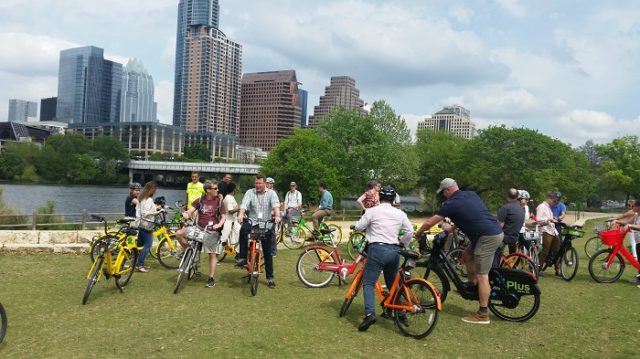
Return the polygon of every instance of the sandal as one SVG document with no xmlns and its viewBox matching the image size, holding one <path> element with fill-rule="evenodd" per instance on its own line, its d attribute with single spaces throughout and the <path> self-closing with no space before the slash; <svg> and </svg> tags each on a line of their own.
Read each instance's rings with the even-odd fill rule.
<svg viewBox="0 0 640 359">
<path fill-rule="evenodd" d="M 135 271 L 138 272 L 146 273 L 150 271 L 149 270 L 142 266 L 137 266 L 139 267 L 136 267 Z"/>
</svg>

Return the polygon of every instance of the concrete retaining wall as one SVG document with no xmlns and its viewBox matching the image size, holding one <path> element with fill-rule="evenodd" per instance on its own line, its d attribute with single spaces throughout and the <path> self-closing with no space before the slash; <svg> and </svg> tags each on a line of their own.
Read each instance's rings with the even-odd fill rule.
<svg viewBox="0 0 640 359">
<path fill-rule="evenodd" d="M 48 252 L 55 253 L 73 253 L 86 251 L 92 238 L 96 235 L 102 233 L 101 231 L 41 231 L 14 230 L 10 231 L 0 231 L 0 251 Z"/>
</svg>

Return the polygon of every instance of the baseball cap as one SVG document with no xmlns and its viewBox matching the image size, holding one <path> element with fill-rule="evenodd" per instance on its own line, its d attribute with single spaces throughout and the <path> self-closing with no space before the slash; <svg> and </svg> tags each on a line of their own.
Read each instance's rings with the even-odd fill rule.
<svg viewBox="0 0 640 359">
<path fill-rule="evenodd" d="M 446 188 L 448 188 L 456 184 L 455 180 L 454 180 L 451 178 L 444 178 L 440 183 L 440 185 L 436 193 L 438 194 L 443 190 Z"/>
<path fill-rule="evenodd" d="M 275 182 L 273 178 L 269 177 L 268 177 L 265 182 L 268 183 L 274 184 Z"/>
<path fill-rule="evenodd" d="M 290 184 L 290 186 L 297 186 L 296 182 L 293 182 L 293 180 Z"/>
</svg>

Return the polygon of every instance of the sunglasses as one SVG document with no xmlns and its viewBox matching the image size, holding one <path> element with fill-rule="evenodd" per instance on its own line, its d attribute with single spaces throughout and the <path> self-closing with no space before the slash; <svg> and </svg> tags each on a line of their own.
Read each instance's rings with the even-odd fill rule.
<svg viewBox="0 0 640 359">
<path fill-rule="evenodd" d="M 218 190 L 218 187 L 211 187 L 208 189 L 214 190 Z"/>
</svg>

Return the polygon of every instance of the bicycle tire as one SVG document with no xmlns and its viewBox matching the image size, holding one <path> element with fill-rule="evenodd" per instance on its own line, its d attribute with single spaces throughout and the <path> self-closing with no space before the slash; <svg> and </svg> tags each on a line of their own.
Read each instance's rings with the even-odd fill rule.
<svg viewBox="0 0 640 359">
<path fill-rule="evenodd" d="M 259 272 L 260 269 L 259 266 L 259 255 L 258 251 L 255 251 L 252 256 L 252 269 L 250 279 L 250 285 L 252 297 L 257 295 L 258 286 Z"/>
<path fill-rule="evenodd" d="M 0 302 L 0 344 L 2 343 L 5 337 L 7 330 L 7 325 L 8 321 L 7 317 L 6 312 L 2 304 Z"/>
<path fill-rule="evenodd" d="M 441 303 L 444 304 L 450 289 L 449 285 L 449 281 L 446 275 L 441 268 L 436 266 L 437 267 L 426 268 L 423 278 L 431 283 L 435 289 L 440 298 Z"/>
<path fill-rule="evenodd" d="M 342 317 L 345 315 L 354 299 L 357 295 L 361 287 L 363 276 L 364 271 L 361 269 L 355 276 L 353 281 L 348 290 L 347 294 L 339 312 L 339 316 Z"/>
<path fill-rule="evenodd" d="M 577 250 L 573 247 L 569 247 L 564 253 L 560 260 L 560 273 L 563 279 L 567 281 L 571 281 L 576 275 L 578 270 L 579 260 Z"/>
<path fill-rule="evenodd" d="M 463 282 L 467 281 L 467 275 L 468 275 L 466 266 L 463 253 L 464 255 L 465 248 L 455 248 L 448 252 L 446 256 L 447 259 L 455 271 Z"/>
<path fill-rule="evenodd" d="M 177 294 L 180 288 L 181 284 L 184 280 L 190 270 L 190 265 L 193 249 L 189 247 L 185 251 L 179 266 L 178 271 L 178 277 L 174 289 L 173 294 Z"/>
<path fill-rule="evenodd" d="M 613 251 L 611 248 L 604 248 L 594 254 L 590 260 L 588 267 L 591 276 L 597 283 L 612 283 L 618 280 L 623 274 L 625 267 L 625 261 L 619 253 L 616 254 L 616 258 L 612 262 L 608 269 L 604 267 Z M 612 274 L 609 276 L 603 276 L 608 273 Z"/>
<path fill-rule="evenodd" d="M 121 252 L 125 257 L 120 266 L 120 268 L 115 268 L 116 272 L 119 277 L 116 277 L 115 282 L 118 289 L 121 289 L 128 284 L 133 274 L 135 267 L 137 263 L 138 255 L 138 250 L 134 248 L 135 249 L 130 250 L 126 249 L 121 250 Z M 128 268 L 122 269 L 128 265 Z"/>
<path fill-rule="evenodd" d="M 92 271 L 89 277 L 87 282 L 87 286 L 84 293 L 82 303 L 84 305 L 86 304 L 91 293 L 93 288 L 97 282 L 99 278 L 98 278 L 103 266 L 104 262 L 104 256 L 98 256 L 94 262 Z"/>
<path fill-rule="evenodd" d="M 315 288 L 320 288 L 328 285 L 337 273 L 329 271 L 318 270 L 317 265 L 323 262 L 327 263 L 326 258 L 331 256 L 330 252 L 323 248 L 316 247 L 311 249 L 307 249 L 300 254 L 296 263 L 296 273 L 301 282 L 308 287 Z M 335 260 L 332 256 L 330 261 L 335 262 Z M 313 275 L 317 273 L 317 277 Z"/>
<path fill-rule="evenodd" d="M 304 246 L 304 244 L 307 238 L 307 234 L 303 227 L 297 228 L 294 227 L 293 233 L 289 234 L 285 234 L 283 240 L 284 245 L 289 249 L 298 249 Z"/>
<path fill-rule="evenodd" d="M 584 247 L 584 251 L 587 256 L 589 259 L 597 252 L 606 247 L 601 241 L 600 237 L 596 235 L 590 238 L 585 242 Z"/>
<path fill-rule="evenodd" d="M 349 256 L 353 261 L 356 257 L 357 253 L 361 250 L 364 245 L 366 240 L 364 234 L 359 232 L 355 232 L 350 235 L 347 245 L 347 251 Z"/>
<path fill-rule="evenodd" d="M 164 267 L 168 269 L 176 269 L 179 267 L 180 261 L 177 257 L 178 252 L 181 247 L 175 238 L 175 234 L 170 234 L 169 237 L 172 242 L 174 250 L 171 246 L 166 238 L 163 238 L 158 245 L 158 254 L 157 258 L 160 264 Z"/>
<path fill-rule="evenodd" d="M 89 252 L 89 256 L 91 263 L 95 262 L 95 258 L 97 258 L 98 254 L 96 251 L 97 246 L 96 248 L 97 243 L 107 237 L 111 237 L 118 238 L 118 232 L 116 231 L 110 230 L 105 234 L 101 234 L 90 243 Z"/>
<path fill-rule="evenodd" d="M 490 296 L 488 306 L 492 313 L 502 320 L 517 322 L 523 322 L 528 320 L 536 314 L 540 306 L 540 294 L 534 294 L 532 295 L 522 295 L 518 296 L 518 304 L 513 308 L 509 308 L 502 304 L 502 300 L 498 298 Z M 518 307 L 522 308 L 523 305 L 528 304 L 523 302 L 523 298 L 527 300 L 531 299 L 530 308 L 525 308 L 524 314 L 516 315 L 515 311 Z"/>
<path fill-rule="evenodd" d="M 501 263 L 501 267 L 513 269 L 517 269 L 525 271 L 532 274 L 536 279 L 538 276 L 538 269 L 531 259 L 527 256 L 521 253 L 513 253 L 504 257 L 504 259 Z"/>
<path fill-rule="evenodd" d="M 332 232 L 333 238 L 334 236 L 335 245 L 339 245 L 341 242 L 343 238 L 342 228 L 339 226 L 335 224 L 330 224 L 326 226 L 328 227 L 326 228 L 332 228 L 336 229 Z"/>
<path fill-rule="evenodd" d="M 410 312 L 406 312 L 401 310 L 394 310 L 394 316 L 395 322 L 402 333 L 416 339 L 421 339 L 429 335 L 436 326 L 438 318 L 438 295 L 432 286 L 423 278 L 412 278 L 407 280 L 403 286 L 397 291 L 393 301 L 395 305 L 406 305 L 408 295 L 411 302 L 414 306 L 414 310 Z"/>
</svg>

